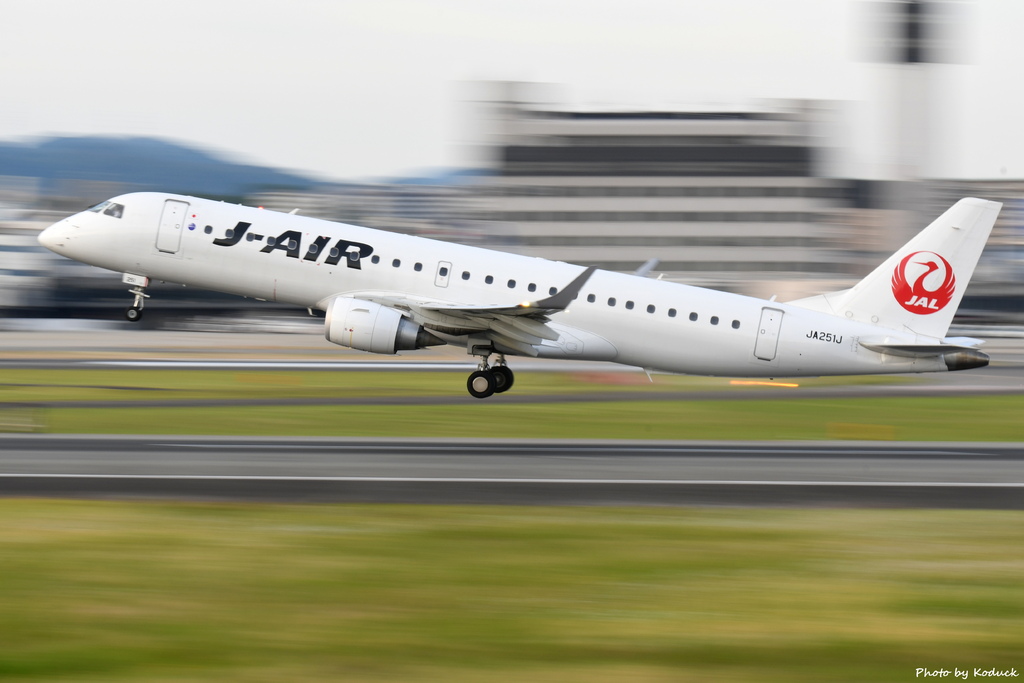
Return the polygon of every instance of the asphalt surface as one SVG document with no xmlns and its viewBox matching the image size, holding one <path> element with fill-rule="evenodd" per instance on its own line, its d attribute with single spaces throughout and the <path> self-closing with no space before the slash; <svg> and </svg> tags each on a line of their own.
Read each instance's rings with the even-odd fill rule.
<svg viewBox="0 0 1024 683">
<path fill-rule="evenodd" d="M 0 439 L 0 495 L 92 498 L 302 502 L 374 502 L 487 504 L 654 505 L 825 507 L 894 507 L 1024 509 L 1024 447 L 1020 444 L 811 443 L 720 443 L 374 439 L 4 435 Z"/>
</svg>

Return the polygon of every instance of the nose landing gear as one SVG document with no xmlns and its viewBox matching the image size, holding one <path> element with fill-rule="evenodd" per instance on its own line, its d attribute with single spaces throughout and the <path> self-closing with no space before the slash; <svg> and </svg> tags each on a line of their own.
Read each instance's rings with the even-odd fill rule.
<svg viewBox="0 0 1024 683">
<path fill-rule="evenodd" d="M 506 364 L 503 354 L 497 354 L 495 366 L 488 365 L 489 355 L 483 356 L 478 370 L 470 374 L 467 383 L 467 389 L 472 396 L 480 399 L 487 398 L 496 393 L 502 393 L 509 390 L 514 382 L 514 375 L 512 371 Z"/>
<path fill-rule="evenodd" d="M 144 300 L 150 296 L 144 292 L 149 283 L 149 278 L 141 276 L 126 273 L 123 277 L 123 282 L 134 287 L 128 291 L 134 295 L 134 302 L 125 312 L 125 318 L 131 322 L 137 322 L 141 319 L 143 314 Z"/>
</svg>

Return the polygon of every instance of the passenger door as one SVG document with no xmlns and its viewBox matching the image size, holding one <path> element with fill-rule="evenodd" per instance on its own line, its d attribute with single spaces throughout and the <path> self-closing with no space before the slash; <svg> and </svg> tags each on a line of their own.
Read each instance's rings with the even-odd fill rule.
<svg viewBox="0 0 1024 683">
<path fill-rule="evenodd" d="M 160 252 L 172 254 L 179 252 L 184 222 L 186 218 L 189 206 L 187 202 L 169 199 L 165 201 L 158 228 L 156 243 L 156 247 Z"/>
<path fill-rule="evenodd" d="M 783 316 L 783 311 L 771 308 L 763 308 L 761 317 L 757 332 L 757 336 L 754 353 L 755 357 L 761 360 L 770 361 L 776 357 L 778 340 Z"/>
</svg>

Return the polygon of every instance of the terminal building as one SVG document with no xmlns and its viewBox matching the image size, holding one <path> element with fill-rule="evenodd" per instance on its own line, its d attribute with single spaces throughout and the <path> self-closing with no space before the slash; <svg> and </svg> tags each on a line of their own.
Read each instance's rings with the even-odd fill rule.
<svg viewBox="0 0 1024 683">
<path fill-rule="evenodd" d="M 855 184 L 826 176 L 831 151 L 823 145 L 821 108 L 792 106 L 741 111 L 572 111 L 510 100 L 493 102 L 486 146 L 490 167 L 473 217 L 489 226 L 485 231 L 502 236 L 507 251 L 628 272 L 655 258 L 660 262 L 655 272 L 671 280 L 755 294 L 798 296 L 864 272 L 863 244 L 870 239 L 871 226 L 851 217 Z"/>
</svg>

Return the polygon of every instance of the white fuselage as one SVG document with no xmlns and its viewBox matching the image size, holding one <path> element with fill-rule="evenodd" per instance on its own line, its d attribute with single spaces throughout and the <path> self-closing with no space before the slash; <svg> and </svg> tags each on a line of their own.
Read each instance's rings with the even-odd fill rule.
<svg viewBox="0 0 1024 683">
<path fill-rule="evenodd" d="M 417 300 L 470 306 L 515 304 L 542 299 L 563 288 L 585 269 L 580 266 L 191 197 L 153 193 L 137 193 L 117 198 L 126 208 L 121 218 L 91 211 L 77 214 L 47 229 L 40 240 L 56 252 L 106 269 L 238 295 L 322 310 L 338 295 L 388 301 Z M 942 357 L 907 358 L 878 353 L 861 346 L 860 338 L 913 339 L 900 332 L 796 306 L 647 278 L 596 270 L 567 309 L 550 315 L 549 327 L 559 333 L 559 340 L 538 347 L 539 356 L 608 361 L 662 371 L 707 375 L 765 377 L 946 371 Z M 181 201 L 182 216 L 166 217 L 165 200 Z M 357 262 L 346 258 L 353 251 L 360 253 Z M 458 334 L 447 340 L 459 344 Z"/>
</svg>

